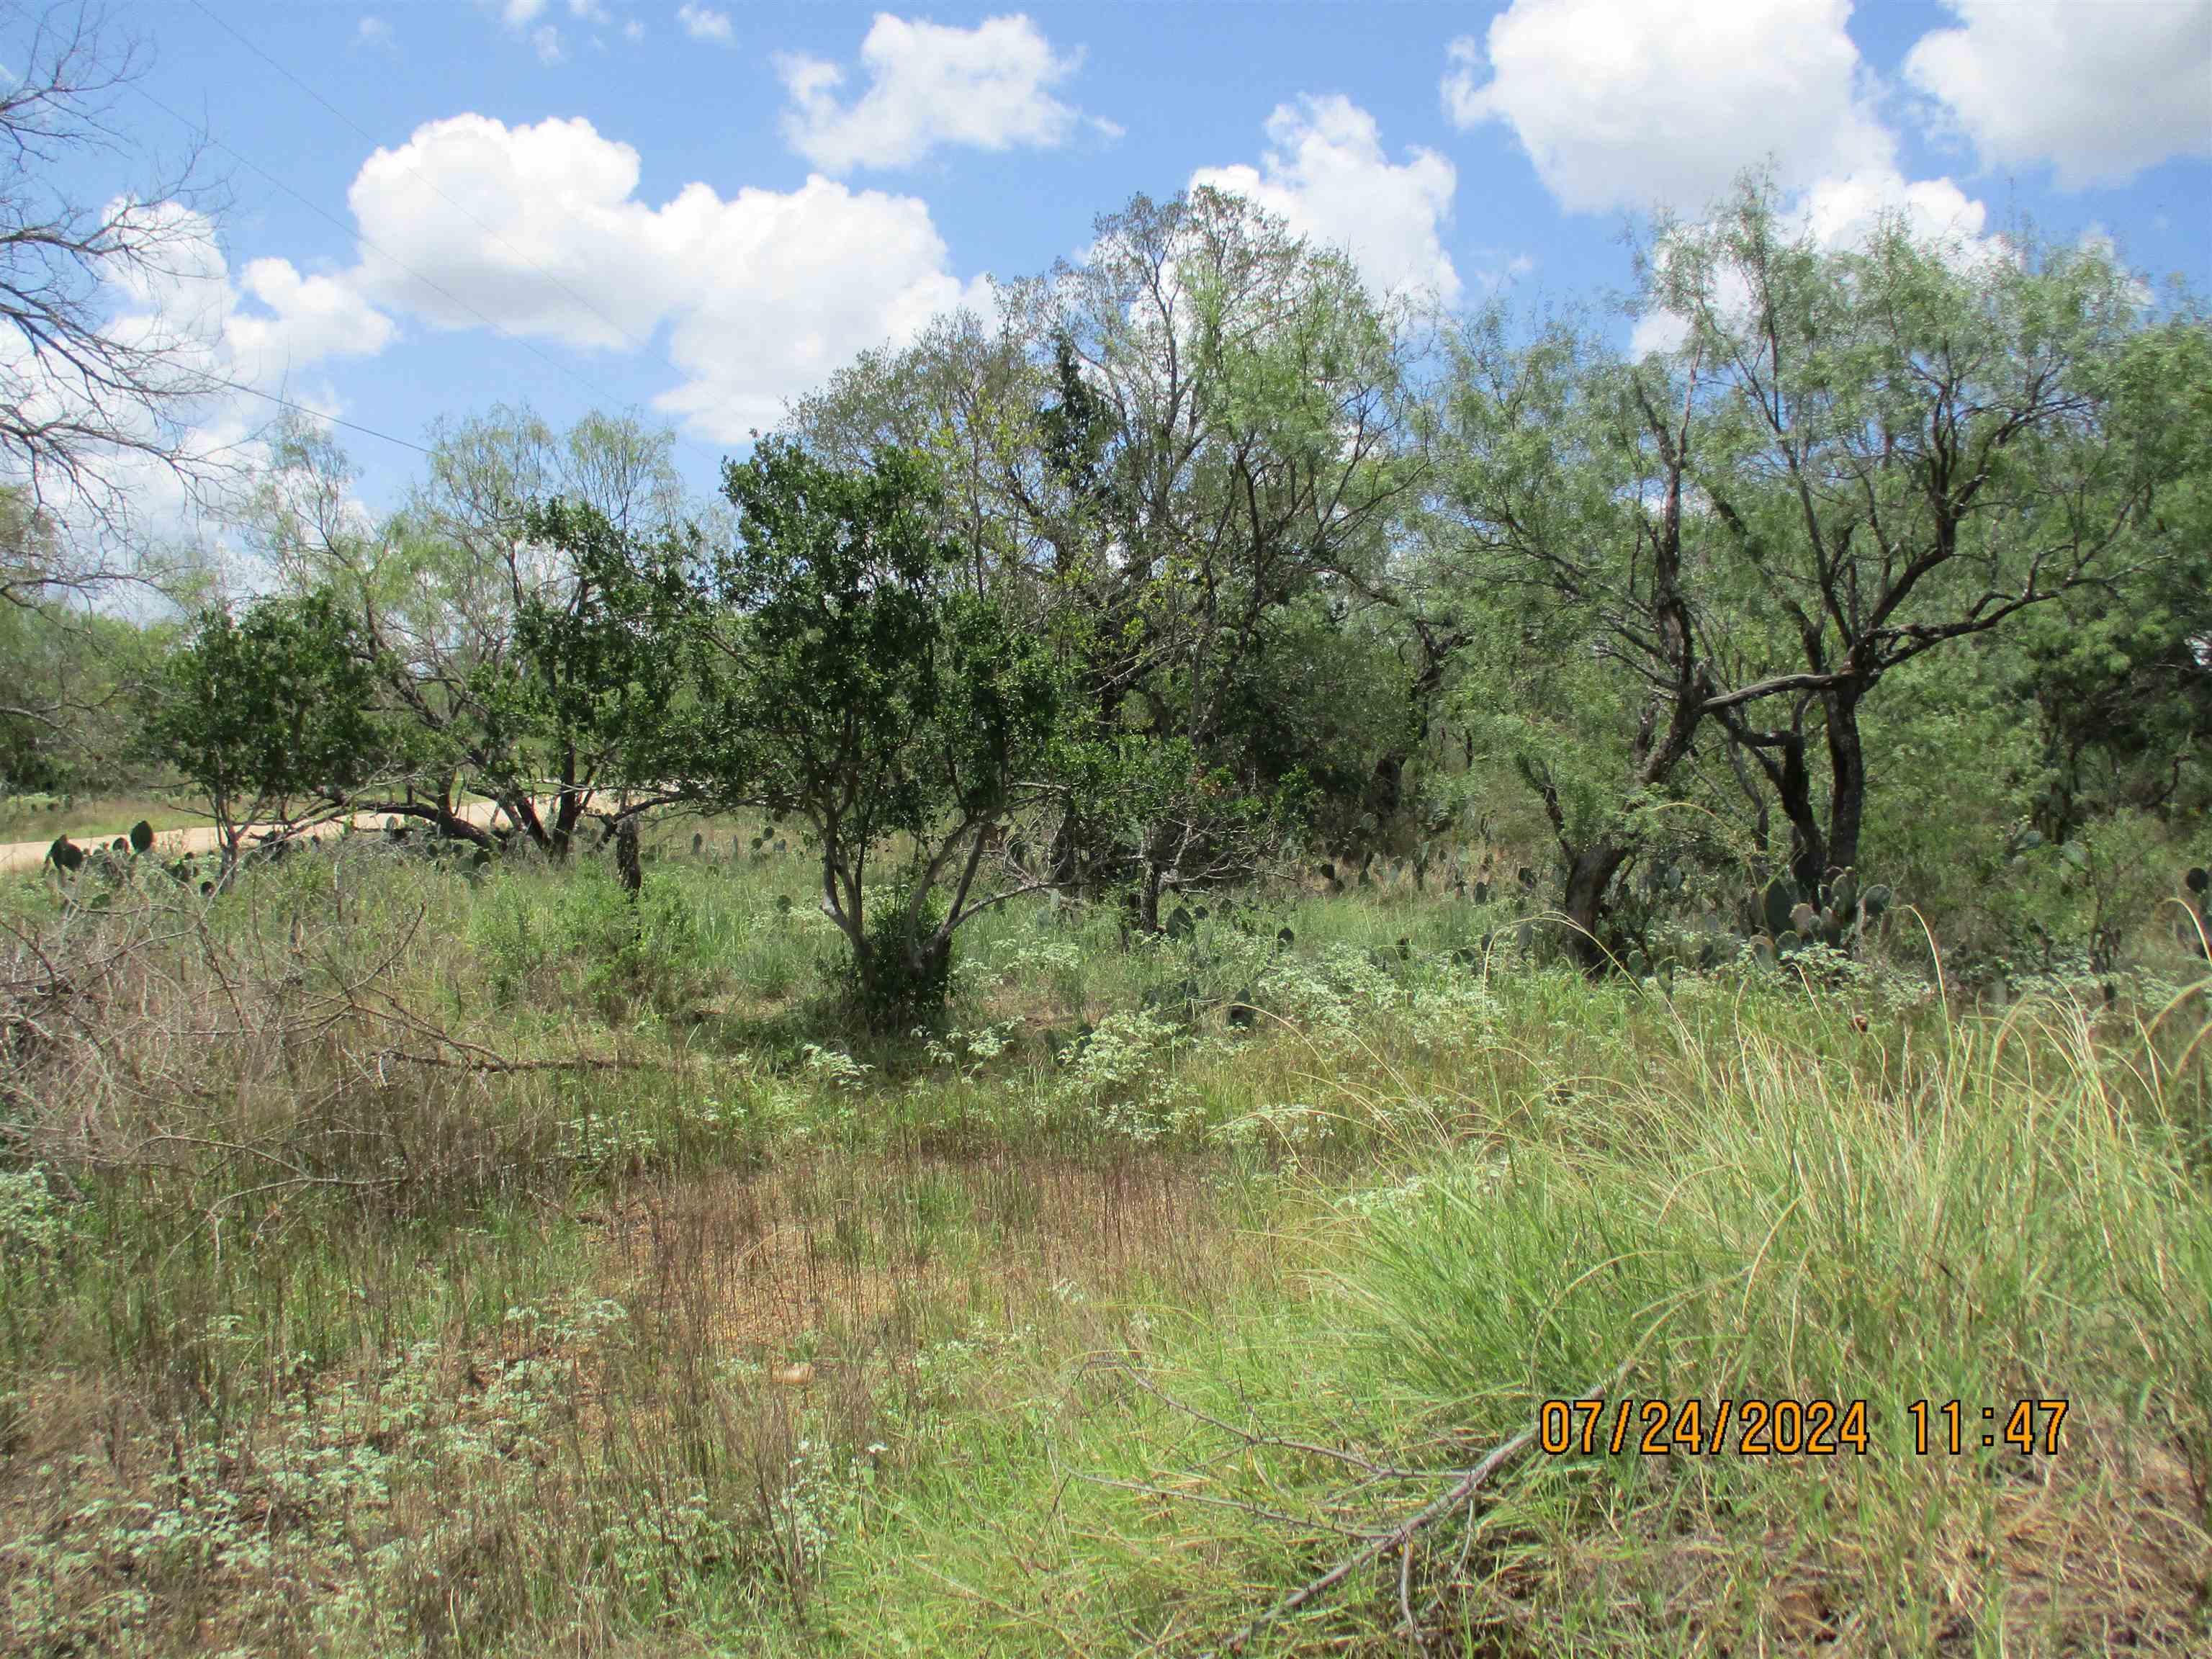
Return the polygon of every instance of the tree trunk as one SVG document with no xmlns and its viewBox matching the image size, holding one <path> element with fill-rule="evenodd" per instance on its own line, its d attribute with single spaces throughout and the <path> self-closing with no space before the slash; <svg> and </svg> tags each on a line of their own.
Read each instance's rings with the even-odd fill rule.
<svg viewBox="0 0 2212 1659">
<path fill-rule="evenodd" d="M 1820 875 L 1830 866 L 1856 867 L 1866 785 L 1865 763 L 1856 713 L 1863 690 L 1849 686 L 1831 692 L 1826 700 L 1826 730 L 1832 777 L 1832 793 L 1828 842 Z"/>
<path fill-rule="evenodd" d="M 1783 760 L 1778 781 L 1778 801 L 1791 827 L 1791 872 L 1801 891 L 1809 897 L 1817 895 L 1828 864 L 1827 838 L 1824 834 L 1814 803 L 1802 738 L 1792 733 L 1782 745 Z"/>
<path fill-rule="evenodd" d="M 634 901 L 641 890 L 642 874 L 639 836 L 635 817 L 622 818 L 617 835 L 617 862 L 622 884 Z"/>
<path fill-rule="evenodd" d="M 572 849 L 576 825 L 581 818 L 586 801 L 586 793 L 574 787 L 574 768 L 572 761 L 564 761 L 562 787 L 557 798 L 555 818 L 549 849 L 556 860 L 565 860 Z"/>
<path fill-rule="evenodd" d="M 1159 907 L 1164 869 L 1158 861 L 1148 860 L 1145 877 L 1139 893 L 1137 920 L 1141 930 L 1155 934 L 1160 932 Z"/>
<path fill-rule="evenodd" d="M 1608 840 L 1576 852 L 1571 857 L 1561 908 L 1571 925 L 1567 934 L 1569 948 L 1583 970 L 1593 976 L 1604 973 L 1613 963 L 1600 939 L 1599 927 L 1604 915 L 1611 884 L 1628 857 L 1628 851 Z"/>
</svg>

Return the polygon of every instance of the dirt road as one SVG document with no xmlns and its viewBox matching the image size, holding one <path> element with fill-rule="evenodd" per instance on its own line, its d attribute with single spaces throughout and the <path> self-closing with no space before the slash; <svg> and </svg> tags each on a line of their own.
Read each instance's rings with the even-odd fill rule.
<svg viewBox="0 0 2212 1659">
<path fill-rule="evenodd" d="M 154 856 L 171 860 L 186 853 L 214 852 L 219 849 L 217 832 L 211 824 L 159 832 L 155 838 Z M 50 841 L 0 843 L 0 872 L 36 868 L 45 860 Z M 459 809 L 456 815 L 477 826 L 488 824 L 498 809 L 494 802 L 469 802 Z M 128 836 L 128 826 L 118 826 L 106 836 L 74 835 L 70 840 L 88 851 L 108 845 L 114 838 Z M 378 830 L 383 826 L 386 814 L 362 812 L 353 819 L 358 830 Z M 337 834 L 340 825 L 335 821 L 307 833 L 318 836 Z"/>
</svg>

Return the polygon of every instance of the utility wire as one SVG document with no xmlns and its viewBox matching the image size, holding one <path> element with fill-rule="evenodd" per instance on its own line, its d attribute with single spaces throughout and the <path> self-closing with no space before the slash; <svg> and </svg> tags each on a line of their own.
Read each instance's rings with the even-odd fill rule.
<svg viewBox="0 0 2212 1659">
<path fill-rule="evenodd" d="M 222 151 L 344 234 L 350 235 L 434 293 L 480 321 L 501 337 L 513 342 L 556 371 L 568 376 L 599 401 L 609 403 L 617 401 L 574 368 L 549 355 L 533 342 L 504 326 L 484 312 L 430 278 L 229 144 L 210 135 L 205 141 Z M 189 118 L 133 82 L 129 88 L 188 130 L 200 131 Z"/>
<path fill-rule="evenodd" d="M 325 412 L 283 397 L 240 382 L 210 374 L 204 377 L 214 384 L 262 398 L 287 409 L 404 447 L 427 457 L 435 453 L 421 445 L 348 419 Z"/>
<path fill-rule="evenodd" d="M 445 191 L 435 179 L 421 172 L 419 161 L 406 161 L 404 171 L 428 186 L 446 203 L 489 235 L 517 260 L 599 319 L 632 350 L 643 350 L 646 345 L 586 296 L 530 257 L 466 204 Z M 188 2 L 265 64 L 370 144 L 382 147 L 375 135 L 200 0 Z"/>
<path fill-rule="evenodd" d="M 408 161 L 404 170 L 476 226 L 525 267 L 550 283 L 606 325 L 627 349 L 642 353 L 648 346 L 585 295 L 514 244 L 501 232 L 421 171 L 420 161 Z M 188 0 L 195 9 L 367 143 L 382 148 L 376 136 L 338 106 L 200 0 Z M 384 249 L 376 250 L 430 289 L 477 316 L 505 337 L 515 338 L 483 313 L 398 261 Z M 723 457 L 678 433 L 676 441 L 717 465 Z M 311 203 L 306 204 L 374 249 L 377 246 L 355 227 L 348 227 Z M 605 392 L 578 379 L 599 398 L 611 402 Z M 306 202 L 297 191 L 272 179 L 295 198 Z M 271 176 L 256 166 L 254 170 L 266 179 Z M 239 153 L 225 144 L 222 147 L 235 156 Z"/>
</svg>

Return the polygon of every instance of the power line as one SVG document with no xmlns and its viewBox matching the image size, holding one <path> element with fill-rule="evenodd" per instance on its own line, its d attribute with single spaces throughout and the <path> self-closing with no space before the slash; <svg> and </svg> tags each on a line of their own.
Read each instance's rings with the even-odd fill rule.
<svg viewBox="0 0 2212 1659">
<path fill-rule="evenodd" d="M 607 325 L 623 344 L 634 353 L 647 350 L 648 343 L 635 337 L 591 299 L 514 244 L 504 234 L 422 171 L 418 161 L 403 164 L 407 175 L 422 184 L 499 245 L 519 263 L 562 292 Z M 200 0 L 189 0 L 196 9 L 369 144 L 382 148 L 376 135 Z M 481 319 L 503 337 L 521 340 L 482 313 L 396 258 L 354 226 L 350 228 L 249 161 L 227 143 L 221 146 L 274 184 L 390 260 L 426 286 Z M 722 457 L 678 431 L 675 441 L 710 462 L 719 464 Z M 605 392 L 566 367 L 556 364 L 597 397 L 612 402 Z M 532 348 L 542 361 L 554 361 Z"/>
<path fill-rule="evenodd" d="M 204 377 L 214 384 L 262 398 L 287 409 L 409 449 L 425 456 L 432 456 L 434 452 L 421 445 L 344 418 L 321 411 L 274 393 L 242 383 L 210 374 Z"/>
<path fill-rule="evenodd" d="M 501 337 L 513 342 L 557 372 L 568 376 L 599 400 L 615 402 L 611 396 L 571 366 L 559 362 L 525 337 L 510 331 L 484 312 L 422 273 L 358 229 L 327 210 L 229 144 L 209 136 L 206 142 L 228 154 L 266 181 L 344 234 L 352 236 L 435 294 L 476 319 Z M 192 122 L 155 95 L 132 82 L 130 89 L 189 130 L 197 130 Z"/>
</svg>

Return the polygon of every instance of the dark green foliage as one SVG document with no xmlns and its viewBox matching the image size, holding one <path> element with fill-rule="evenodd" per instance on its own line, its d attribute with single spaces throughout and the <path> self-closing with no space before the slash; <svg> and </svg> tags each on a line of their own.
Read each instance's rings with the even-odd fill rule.
<svg viewBox="0 0 2212 1659">
<path fill-rule="evenodd" d="M 329 594 L 258 599 L 237 617 L 220 609 L 204 613 L 171 662 L 145 732 L 150 752 L 199 786 L 229 847 L 234 849 L 244 824 L 343 799 L 374 772 L 384 745 L 373 709 L 374 678 L 362 639 Z"/>
<path fill-rule="evenodd" d="M 888 451 L 866 470 L 841 470 L 772 438 L 725 471 L 725 491 L 739 515 L 734 543 L 690 563 L 599 557 L 612 630 L 630 629 L 653 643 L 634 659 L 608 647 L 606 660 L 676 664 L 679 682 L 665 689 L 635 668 L 632 687 L 654 685 L 652 696 L 599 694 L 592 717 L 624 722 L 607 744 L 634 782 L 674 785 L 690 799 L 724 810 L 750 806 L 803 819 L 821 865 L 823 909 L 846 934 L 868 1017 L 903 1022 L 945 985 L 951 933 L 988 898 L 977 883 L 986 838 L 1036 796 L 1062 732 L 1059 671 L 1046 647 L 994 596 L 975 592 L 967 551 L 942 536 L 942 494 L 928 465 L 904 451 Z M 916 848 L 891 900 L 904 919 L 873 917 L 883 902 L 866 888 L 870 861 L 896 836 Z M 767 830 L 752 844 L 762 858 Z"/>
<path fill-rule="evenodd" d="M 574 586 L 556 602 L 533 598 L 520 606 L 514 627 L 520 672 L 504 689 L 482 687 L 487 709 L 521 729 L 534 730 L 562 765 L 565 783 L 580 766 L 651 785 L 681 761 L 680 724 L 668 718 L 679 680 L 678 647 L 690 597 L 684 573 L 699 551 L 696 539 L 670 531 L 651 539 L 629 534 L 591 505 L 556 499 L 531 507 L 524 528 L 532 539 L 560 550 L 574 572 Z"/>
<path fill-rule="evenodd" d="M 865 950 L 856 952 L 847 973 L 850 993 L 866 1025 L 875 1032 L 900 1032 L 935 1024 L 943 1016 L 949 990 L 952 952 L 951 934 L 939 937 L 944 907 L 943 896 L 933 895 L 918 908 L 908 902 L 908 894 L 899 890 L 870 908 Z"/>
</svg>

